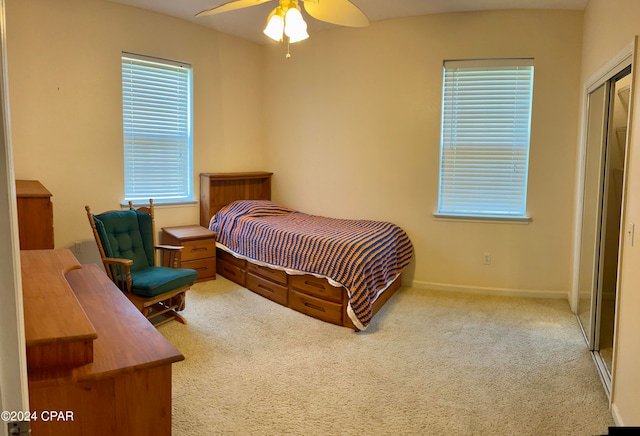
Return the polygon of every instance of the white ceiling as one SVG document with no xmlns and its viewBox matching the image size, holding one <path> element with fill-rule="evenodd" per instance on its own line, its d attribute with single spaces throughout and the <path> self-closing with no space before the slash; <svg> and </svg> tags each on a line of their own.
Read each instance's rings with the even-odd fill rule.
<svg viewBox="0 0 640 436">
<path fill-rule="evenodd" d="M 255 42 L 264 43 L 271 41 L 262 32 L 269 12 L 277 6 L 277 0 L 243 9 L 223 13 L 218 15 L 195 18 L 196 13 L 228 2 L 230 0 L 109 0 L 114 2 L 150 10 L 177 17 Z M 392 18 L 449 12 L 512 9 L 555 9 L 584 10 L 589 0 L 350 0 L 366 14 L 370 21 L 376 21 Z M 305 14 L 305 19 L 309 26 L 309 33 L 333 26 L 314 19 Z"/>
</svg>

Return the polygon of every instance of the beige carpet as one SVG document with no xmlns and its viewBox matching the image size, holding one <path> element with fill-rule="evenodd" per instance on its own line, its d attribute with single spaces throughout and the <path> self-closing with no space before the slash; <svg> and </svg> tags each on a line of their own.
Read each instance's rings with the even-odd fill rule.
<svg viewBox="0 0 640 436">
<path fill-rule="evenodd" d="M 173 366 L 173 435 L 590 435 L 605 434 L 614 423 L 608 411 L 607 399 L 575 318 L 566 301 L 483 296 L 402 288 L 383 308 L 367 331 L 359 333 L 312 319 L 271 302 L 218 276 L 217 280 L 195 285 L 187 295 L 186 326 L 172 321 L 159 329 L 187 358 Z"/>
</svg>

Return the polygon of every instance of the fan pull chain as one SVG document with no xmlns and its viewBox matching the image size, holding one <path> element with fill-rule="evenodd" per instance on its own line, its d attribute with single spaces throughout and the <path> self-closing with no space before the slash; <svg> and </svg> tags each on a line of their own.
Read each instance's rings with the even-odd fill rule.
<svg viewBox="0 0 640 436">
<path fill-rule="evenodd" d="M 286 59 L 290 59 L 291 58 L 290 49 L 290 44 L 291 43 L 287 42 L 287 52 L 285 56 Z"/>
</svg>

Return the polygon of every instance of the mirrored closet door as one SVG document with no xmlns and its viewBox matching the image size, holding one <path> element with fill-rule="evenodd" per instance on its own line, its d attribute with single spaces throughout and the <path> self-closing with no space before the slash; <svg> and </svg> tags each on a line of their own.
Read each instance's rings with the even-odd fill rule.
<svg viewBox="0 0 640 436">
<path fill-rule="evenodd" d="M 578 295 L 577 316 L 590 349 L 593 353 L 608 394 L 610 389 L 613 353 L 618 264 L 618 255 L 620 246 L 624 173 L 625 169 L 628 109 L 630 92 L 631 64 L 630 57 L 588 90 L 584 162 L 583 194 L 578 277 Z"/>
</svg>

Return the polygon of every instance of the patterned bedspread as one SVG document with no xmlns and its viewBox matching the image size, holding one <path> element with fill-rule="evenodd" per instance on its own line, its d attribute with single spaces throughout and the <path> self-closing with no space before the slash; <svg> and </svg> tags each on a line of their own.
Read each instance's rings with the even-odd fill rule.
<svg viewBox="0 0 640 436">
<path fill-rule="evenodd" d="M 328 278 L 332 282 L 346 288 L 349 295 L 349 315 L 358 329 L 364 329 L 370 322 L 372 305 L 377 298 L 410 262 L 413 252 L 412 244 L 406 233 L 399 227 L 391 223 L 366 220 L 355 220 L 337 219 L 305 214 L 268 201 L 256 201 L 240 200 L 224 207 L 211 219 L 210 229 L 218 233 L 217 241 L 232 253 L 276 268 L 312 274 Z"/>
</svg>

